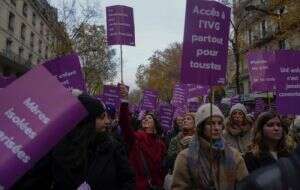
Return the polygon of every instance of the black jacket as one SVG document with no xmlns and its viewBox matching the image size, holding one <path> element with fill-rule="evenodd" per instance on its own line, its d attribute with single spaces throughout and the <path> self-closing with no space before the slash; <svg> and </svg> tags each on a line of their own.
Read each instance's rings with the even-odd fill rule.
<svg viewBox="0 0 300 190">
<path fill-rule="evenodd" d="M 279 159 L 277 163 L 268 166 L 257 170 L 243 180 L 237 184 L 237 190 L 254 190 L 252 189 L 259 190 L 299 190 L 300 188 L 299 178 L 300 174 L 300 147 L 299 145 L 296 151 L 292 156 L 287 158 L 283 158 Z"/>
<path fill-rule="evenodd" d="M 273 157 L 269 152 L 265 151 L 260 153 L 259 156 L 255 156 L 252 152 L 248 152 L 243 156 L 249 173 L 253 172 L 253 171 L 262 167 L 263 167 L 276 163 L 277 160 L 274 158 Z M 278 157 L 280 158 L 284 157 L 288 157 L 289 155 L 288 153 L 284 152 L 282 153 L 278 153 Z"/>
<path fill-rule="evenodd" d="M 95 146 L 89 147 L 89 162 L 88 166 L 86 182 L 90 185 L 92 190 L 129 190 L 134 189 L 135 181 L 133 172 L 130 167 L 125 149 L 123 145 L 119 142 L 110 136 L 106 136 L 103 142 L 99 143 Z"/>
</svg>

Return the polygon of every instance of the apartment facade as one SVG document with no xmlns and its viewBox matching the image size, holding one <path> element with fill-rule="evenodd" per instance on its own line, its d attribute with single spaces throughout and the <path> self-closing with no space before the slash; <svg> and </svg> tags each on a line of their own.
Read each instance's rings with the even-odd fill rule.
<svg viewBox="0 0 300 190">
<path fill-rule="evenodd" d="M 59 25 L 57 18 L 57 9 L 48 4 L 47 0 L 1 0 L 0 4 L 0 74 L 5 76 L 12 75 L 20 75 L 28 70 L 32 67 L 48 59 L 55 57 L 55 46 L 58 41 L 58 34 L 57 32 Z"/>
<path fill-rule="evenodd" d="M 293 20 L 294 14 L 300 11 L 299 7 L 294 4 L 298 4 L 297 0 L 293 3 L 280 6 L 275 6 L 271 4 L 271 0 L 233 0 L 233 21 L 238 27 L 238 37 L 240 61 L 240 88 L 242 94 L 251 94 L 249 74 L 247 64 L 245 57 L 246 53 L 253 50 L 267 50 L 289 49 L 300 50 L 300 23 L 295 24 Z M 236 87 L 235 80 L 235 62 L 234 58 L 229 58 L 230 62 L 228 67 L 230 68 L 228 75 L 229 82 L 231 87 Z M 228 56 L 233 56 L 232 52 Z M 291 22 L 290 26 L 288 22 Z"/>
</svg>

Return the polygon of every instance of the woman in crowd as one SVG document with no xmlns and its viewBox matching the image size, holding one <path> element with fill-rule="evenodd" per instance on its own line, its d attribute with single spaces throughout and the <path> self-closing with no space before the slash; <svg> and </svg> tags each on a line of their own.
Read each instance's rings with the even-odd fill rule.
<svg viewBox="0 0 300 190">
<path fill-rule="evenodd" d="M 110 136 L 106 130 L 110 122 L 104 104 L 100 101 L 87 95 L 81 94 L 78 98 L 88 111 L 88 116 L 72 131 L 63 139 L 53 151 L 53 162 L 54 190 L 72 190 L 77 188 L 81 189 L 105 190 L 134 189 L 134 177 L 133 172 L 130 168 L 124 147 L 117 141 Z"/>
<path fill-rule="evenodd" d="M 151 188 L 162 188 L 163 184 L 164 177 L 166 173 L 163 167 L 163 162 L 166 152 L 166 147 L 163 141 L 160 137 L 162 131 L 159 123 L 154 114 L 150 113 L 146 113 L 141 123 L 141 130 L 136 131 L 132 130 L 131 121 L 128 103 L 124 100 L 121 104 L 119 121 L 122 132 L 124 137 L 124 141 L 128 144 L 129 150 L 129 159 L 135 173 L 135 179 L 136 183 L 135 190 L 147 190 Z M 121 84 L 120 91 L 123 98 L 127 99 L 128 93 L 127 89 Z"/>
<path fill-rule="evenodd" d="M 298 144 L 300 144 L 300 116 L 297 116 L 292 123 L 290 127 L 290 134 L 294 141 Z"/>
<path fill-rule="evenodd" d="M 171 174 L 173 171 L 174 163 L 178 153 L 184 149 L 188 147 L 189 142 L 190 142 L 192 137 L 196 131 L 194 113 L 186 113 L 183 117 L 183 123 L 182 130 L 176 137 L 172 138 L 168 148 L 167 154 L 167 158 L 168 168 Z"/>
<path fill-rule="evenodd" d="M 288 157 L 293 150 L 295 146 L 291 139 L 287 134 L 289 128 L 283 125 L 279 115 L 271 111 L 261 113 L 258 117 L 254 133 L 254 138 L 249 151 L 245 154 L 244 158 L 249 172 L 251 172 L 259 168 L 275 163 L 278 158 L 283 157 Z"/>
<path fill-rule="evenodd" d="M 168 148 L 166 162 L 167 164 L 167 168 L 169 173 L 165 179 L 165 182 L 164 187 L 166 190 L 171 188 L 172 178 L 172 176 L 174 165 L 175 160 L 179 152 L 188 147 L 190 140 L 191 142 L 192 137 L 195 133 L 196 132 L 195 121 L 194 113 L 185 113 L 183 117 L 183 123 L 182 130 L 176 137 L 172 138 Z"/>
<path fill-rule="evenodd" d="M 241 153 L 245 153 L 248 147 L 251 143 L 252 134 L 252 125 L 249 120 L 248 122 L 247 116 L 247 112 L 246 108 L 243 104 L 237 103 L 239 104 L 236 104 L 231 108 L 228 120 L 226 124 L 224 136 L 226 143 L 234 148 L 235 148 L 241 152 Z"/>
<path fill-rule="evenodd" d="M 202 189 L 208 189 L 225 190 L 234 189 L 237 181 L 239 181 L 248 174 L 244 161 L 241 155 L 238 151 L 227 145 L 222 137 L 222 131 L 224 127 L 224 116 L 217 106 L 210 104 L 203 104 L 198 110 L 195 117 L 197 129 L 197 133 L 194 136 L 188 148 L 180 152 L 177 157 L 174 168 L 172 190 L 179 190 Z"/>
</svg>

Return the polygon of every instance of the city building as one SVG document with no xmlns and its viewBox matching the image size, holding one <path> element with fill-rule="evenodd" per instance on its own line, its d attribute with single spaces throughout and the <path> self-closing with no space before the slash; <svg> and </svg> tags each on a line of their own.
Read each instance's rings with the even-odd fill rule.
<svg viewBox="0 0 300 190">
<path fill-rule="evenodd" d="M 62 24 L 58 22 L 57 9 L 49 5 L 48 0 L 0 0 L 0 74 L 5 76 L 12 75 L 21 75 L 32 67 L 48 59 L 55 57 L 57 54 L 56 48 L 61 41 L 61 36 L 65 37 L 65 31 Z"/>
<path fill-rule="evenodd" d="M 240 76 L 239 77 L 241 94 L 251 94 L 249 74 L 246 59 L 245 61 L 245 56 L 248 51 L 257 50 L 267 50 L 289 49 L 300 50 L 300 25 L 299 20 L 300 4 L 299 0 L 284 1 L 274 0 L 233 0 L 233 21 L 236 28 L 236 32 L 237 37 L 235 42 L 238 44 L 238 51 L 234 52 L 229 52 L 228 80 L 229 84 L 227 88 L 232 89 L 236 88 L 236 75 L 235 58 L 234 54 L 238 53 L 240 59 L 239 64 L 240 68 L 239 69 Z"/>
</svg>

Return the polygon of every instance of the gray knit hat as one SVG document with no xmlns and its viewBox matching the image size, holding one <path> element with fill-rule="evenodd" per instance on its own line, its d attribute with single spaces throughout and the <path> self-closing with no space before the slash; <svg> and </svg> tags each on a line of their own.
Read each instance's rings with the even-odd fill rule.
<svg viewBox="0 0 300 190">
<path fill-rule="evenodd" d="M 213 104 L 208 103 L 200 106 L 197 111 L 195 117 L 195 125 L 197 126 L 211 116 L 211 109 L 212 111 L 212 116 L 218 116 L 222 118 L 224 121 L 224 116 L 220 109 L 215 105 Z"/>
</svg>

